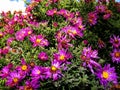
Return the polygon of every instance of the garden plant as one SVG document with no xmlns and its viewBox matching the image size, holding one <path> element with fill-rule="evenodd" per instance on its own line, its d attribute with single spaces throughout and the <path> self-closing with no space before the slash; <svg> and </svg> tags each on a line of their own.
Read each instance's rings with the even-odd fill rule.
<svg viewBox="0 0 120 90">
<path fill-rule="evenodd" d="M 25 12 L 17 11 L 13 13 L 9 12 L 4 12 L 0 13 L 0 90 L 111 90 L 120 89 L 120 3 L 113 0 L 97 0 L 99 1 L 91 0 L 31 0 L 31 3 L 26 2 L 27 6 Z"/>
</svg>

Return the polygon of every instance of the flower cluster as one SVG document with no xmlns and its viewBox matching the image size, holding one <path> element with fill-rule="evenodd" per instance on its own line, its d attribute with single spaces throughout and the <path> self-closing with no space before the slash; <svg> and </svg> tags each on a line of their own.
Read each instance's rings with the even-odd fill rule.
<svg viewBox="0 0 120 90">
<path fill-rule="evenodd" d="M 115 71 L 116 67 L 112 67 L 108 64 L 104 64 L 105 60 L 102 62 L 103 57 L 106 58 L 110 56 L 105 56 L 108 51 L 106 50 L 105 55 L 101 56 L 101 50 L 107 49 L 107 48 L 112 47 L 113 51 L 110 54 L 111 58 L 113 62 L 120 63 L 120 38 L 118 34 L 118 36 L 114 35 L 110 37 L 110 42 L 113 46 L 109 46 L 109 44 L 104 42 L 104 38 L 100 37 L 101 33 L 96 30 L 97 26 L 96 24 L 101 25 L 101 22 L 107 22 L 108 26 L 113 25 L 107 21 L 110 19 L 112 15 L 112 9 L 104 3 L 111 3 L 104 0 L 98 0 L 98 3 L 96 3 L 92 0 L 84 0 L 80 2 L 90 5 L 95 4 L 94 8 L 96 9 L 93 11 L 87 12 L 86 15 L 84 13 L 78 11 L 80 9 L 76 9 L 80 6 L 81 7 L 82 5 L 77 4 L 77 2 L 71 3 L 71 1 L 66 4 L 71 5 L 76 3 L 76 8 L 68 9 L 72 7 L 65 6 L 64 8 L 61 7 L 64 2 L 61 0 L 31 0 L 31 3 L 27 7 L 25 13 L 15 11 L 13 15 L 9 12 L 2 12 L 0 15 L 0 26 L 0 61 L 5 60 L 5 64 L 9 64 L 6 66 L 0 66 L 0 78 L 5 80 L 5 85 L 11 89 L 22 90 L 37 90 L 41 87 L 45 81 L 51 81 L 54 85 L 57 80 L 62 80 L 62 77 L 66 78 L 65 72 L 69 73 L 71 74 L 69 66 L 75 66 L 75 71 L 82 67 L 87 68 L 83 71 L 91 70 L 89 73 L 83 72 L 84 73 L 90 75 L 90 74 L 95 75 L 94 80 L 99 79 L 100 83 L 103 87 L 107 87 L 110 84 L 118 84 L 118 77 Z M 94 40 L 99 42 L 98 43 L 95 48 L 94 45 L 90 45 L 90 41 Z M 76 71 L 79 73 L 74 77 L 79 76 L 81 71 Z M 82 66 L 77 66 L 75 62 L 79 65 L 82 63 Z M 111 30 L 108 34 L 112 34 Z M 105 38 L 107 42 L 108 37 Z M 105 30 L 106 33 L 109 30 Z M 91 35 L 95 35 L 92 37 L 91 39 Z M 79 57 L 75 57 L 76 54 Z M 82 74 L 80 78 L 82 79 Z M 21 64 L 19 61 L 20 58 Z M 85 16 L 81 16 L 84 14 Z M 102 31 L 102 27 L 100 30 Z M 18 60 L 17 62 L 16 57 Z M 83 80 L 84 82 L 84 75 Z M 35 9 L 38 8 L 40 9 Z M 107 23 L 102 23 L 105 24 Z M 104 65 L 106 66 L 101 66 Z M 75 79 L 70 79 L 73 80 Z"/>
<path fill-rule="evenodd" d="M 120 63 L 120 48 L 119 50 L 120 46 L 120 37 L 118 36 L 112 35 L 114 36 L 110 38 L 110 42 L 112 45 L 113 50 L 111 54 L 110 52 L 111 58 L 112 56 L 112 61 L 118 63 Z"/>
<path fill-rule="evenodd" d="M 103 86 L 107 87 L 108 83 L 112 83 L 111 82 L 114 84 L 117 84 L 117 77 L 118 79 L 116 72 L 115 73 L 115 69 L 113 66 L 111 69 L 110 64 L 105 65 L 102 69 L 102 67 L 99 63 L 94 61 L 95 57 L 97 60 L 98 56 L 97 57 L 98 52 L 96 50 L 92 50 L 91 47 L 86 47 L 88 48 L 83 48 L 82 54 L 81 57 L 82 61 L 83 59 L 83 64 L 84 68 L 86 65 L 90 70 L 91 72 L 97 76 L 98 79 L 99 77 L 100 82 Z M 94 70 L 95 68 L 95 72 Z"/>
</svg>

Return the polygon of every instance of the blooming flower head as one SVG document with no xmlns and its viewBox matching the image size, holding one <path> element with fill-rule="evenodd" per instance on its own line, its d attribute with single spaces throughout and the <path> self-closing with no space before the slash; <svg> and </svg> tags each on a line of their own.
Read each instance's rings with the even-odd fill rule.
<svg viewBox="0 0 120 90">
<path fill-rule="evenodd" d="M 39 82 L 35 80 L 30 80 L 32 81 L 28 80 L 26 81 L 24 86 L 21 86 L 20 85 L 19 90 L 38 90 L 39 86 L 40 86 Z"/>
<path fill-rule="evenodd" d="M 57 60 L 53 60 L 51 64 L 51 67 L 45 67 L 45 71 L 44 69 L 45 73 L 44 72 L 46 80 L 48 78 L 52 78 L 54 80 L 59 80 L 57 79 L 61 78 L 62 74 L 60 70 L 61 66 L 59 62 Z"/>
<path fill-rule="evenodd" d="M 51 10 L 49 10 L 45 13 L 49 16 L 53 16 L 57 13 L 57 9 L 55 8 Z"/>
<path fill-rule="evenodd" d="M 48 56 L 46 52 L 40 52 L 38 56 L 39 59 L 43 61 L 44 61 L 48 60 Z"/>
<path fill-rule="evenodd" d="M 24 28 L 16 32 L 15 36 L 18 41 L 23 41 L 25 37 L 31 34 L 32 34 L 33 30 L 29 27 L 25 27 L 27 28 Z"/>
<path fill-rule="evenodd" d="M 25 77 L 29 72 L 30 70 L 30 66 L 26 63 L 24 59 L 22 57 L 21 62 L 22 65 L 16 67 L 16 70 L 18 70 L 20 74 L 21 75 Z"/>
<path fill-rule="evenodd" d="M 7 65 L 8 66 L 3 67 L 1 71 L 0 72 L 0 77 L 5 78 L 9 75 L 10 71 L 10 69 L 11 69 L 13 65 L 11 63 Z"/>
<path fill-rule="evenodd" d="M 89 13 L 88 14 L 88 21 L 91 26 L 96 24 L 97 23 L 97 19 L 98 17 L 96 12 L 91 12 Z"/>
<path fill-rule="evenodd" d="M 21 41 L 23 41 L 26 35 L 26 31 L 23 29 L 20 30 L 15 33 L 16 40 Z"/>
<path fill-rule="evenodd" d="M 44 72 L 43 67 L 37 66 L 35 66 L 32 70 L 31 75 L 33 79 L 34 79 L 34 78 L 43 80 L 44 79 L 43 72 Z"/>
<path fill-rule="evenodd" d="M 43 37 L 43 35 L 32 35 L 30 36 L 30 40 L 33 44 L 33 47 L 40 46 L 42 47 L 47 46 L 49 45 L 48 40 Z"/>
<path fill-rule="evenodd" d="M 110 10 L 106 10 L 104 16 L 103 14 L 103 19 L 108 20 L 112 15 L 112 11 Z"/>
<path fill-rule="evenodd" d="M 7 77 L 6 85 L 10 87 L 15 87 L 13 86 L 19 85 L 17 84 L 21 81 L 22 77 L 23 76 L 19 75 L 21 74 L 16 71 L 14 71 L 8 74 L 10 75 Z"/>
<path fill-rule="evenodd" d="M 115 62 L 120 63 L 120 49 L 114 49 L 112 53 L 111 52 L 112 61 Z"/>
<path fill-rule="evenodd" d="M 83 48 L 82 55 L 80 57 L 84 62 L 83 61 L 83 66 L 85 66 L 86 68 L 86 66 L 90 69 L 93 74 L 94 72 L 93 68 L 95 67 L 96 69 L 96 67 L 99 68 L 101 67 L 101 65 L 95 61 L 93 60 L 99 58 L 97 55 L 98 55 L 98 54 L 97 50 L 92 50 L 92 48 L 90 47 L 85 48 L 87 47 Z"/>
<path fill-rule="evenodd" d="M 5 46 L 4 48 L 3 46 L 2 53 L 3 54 L 5 55 L 8 54 L 11 48 L 9 47 L 11 46 Z"/>
<path fill-rule="evenodd" d="M 73 38 L 75 38 L 77 36 L 82 37 L 83 35 L 83 34 L 78 28 L 71 26 L 67 26 L 62 29 L 66 34 L 67 34 Z"/>
<path fill-rule="evenodd" d="M 96 11 L 99 13 L 105 13 L 105 12 L 107 8 L 105 5 L 97 5 L 96 7 Z"/>
<path fill-rule="evenodd" d="M 107 86 L 109 82 L 112 82 L 113 84 L 117 84 L 117 76 L 115 70 L 115 68 L 114 67 L 110 67 L 110 64 L 106 65 L 102 68 L 98 70 L 97 69 L 96 75 L 99 79 L 101 84 L 104 86 Z"/>
<path fill-rule="evenodd" d="M 112 43 L 112 46 L 115 48 L 119 48 L 120 44 L 120 37 L 118 36 L 112 35 L 114 36 L 110 38 L 110 43 Z"/>
<path fill-rule="evenodd" d="M 54 59 L 59 61 L 60 62 L 65 62 L 70 59 L 72 58 L 72 57 L 71 53 L 66 50 L 62 49 L 63 50 L 59 50 L 59 52 L 54 54 Z"/>
<path fill-rule="evenodd" d="M 100 58 L 96 55 L 98 55 L 98 51 L 96 50 L 92 50 L 92 48 L 90 47 L 84 47 L 82 52 L 82 56 L 83 55 L 90 58 L 91 59 Z"/>
<path fill-rule="evenodd" d="M 74 45 L 70 44 L 71 39 L 69 39 L 67 35 L 66 36 L 64 32 L 64 35 L 62 31 L 57 31 L 59 32 L 56 32 L 55 38 L 56 38 L 58 43 L 58 47 L 59 49 L 71 47 Z"/>
<path fill-rule="evenodd" d="M 65 9 L 61 9 L 56 13 L 59 15 L 63 15 L 64 16 L 67 12 L 67 10 Z"/>
<path fill-rule="evenodd" d="M 71 22 L 74 26 L 75 25 L 79 23 L 82 24 L 82 20 L 83 22 L 82 17 L 76 17 L 72 19 Z"/>
<path fill-rule="evenodd" d="M 11 38 L 8 38 L 6 43 L 7 43 L 8 46 L 13 42 L 15 38 L 13 37 L 9 37 Z"/>
</svg>

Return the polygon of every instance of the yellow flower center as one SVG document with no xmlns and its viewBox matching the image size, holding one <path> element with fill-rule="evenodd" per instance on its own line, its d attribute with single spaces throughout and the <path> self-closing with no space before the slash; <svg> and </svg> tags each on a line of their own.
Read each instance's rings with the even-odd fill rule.
<svg viewBox="0 0 120 90">
<path fill-rule="evenodd" d="M 115 52 L 115 57 L 118 58 L 120 57 L 120 52 Z"/>
<path fill-rule="evenodd" d="M 76 30 L 72 30 L 74 31 L 72 32 L 74 35 L 77 34 Z"/>
<path fill-rule="evenodd" d="M 30 31 L 28 31 L 28 35 L 29 35 L 33 32 Z"/>
<path fill-rule="evenodd" d="M 109 73 L 105 71 L 104 70 L 102 74 L 103 78 L 105 78 L 105 79 L 109 78 Z"/>
<path fill-rule="evenodd" d="M 14 78 L 13 81 L 15 83 L 19 82 L 18 81 L 18 78 Z"/>
<path fill-rule="evenodd" d="M 42 72 L 39 70 L 37 70 L 37 74 L 40 74 Z"/>
<path fill-rule="evenodd" d="M 32 90 L 34 89 L 30 86 L 26 86 L 25 85 L 24 90 Z"/>
<path fill-rule="evenodd" d="M 84 27 L 81 25 L 79 25 L 80 30 L 82 28 Z"/>
<path fill-rule="evenodd" d="M 65 58 L 64 54 L 63 56 L 62 54 L 60 57 L 60 60 L 64 60 Z"/>
<path fill-rule="evenodd" d="M 27 70 L 27 65 L 22 65 L 21 68 L 23 71 Z"/>
<path fill-rule="evenodd" d="M 76 30 L 68 30 L 68 33 L 71 33 L 75 35 L 76 34 L 77 34 Z"/>
<path fill-rule="evenodd" d="M 0 33 L 0 37 L 4 36 L 2 35 L 4 34 Z"/>
<path fill-rule="evenodd" d="M 94 21 L 91 19 L 89 19 L 89 22 L 92 23 Z"/>
<path fill-rule="evenodd" d="M 116 40 L 113 42 L 117 44 L 118 43 L 120 42 L 116 39 Z"/>
<path fill-rule="evenodd" d="M 58 69 L 54 66 L 51 66 L 51 71 L 56 72 L 57 70 Z"/>
<path fill-rule="evenodd" d="M 40 43 L 41 41 L 41 39 L 36 39 L 36 43 Z"/>
</svg>

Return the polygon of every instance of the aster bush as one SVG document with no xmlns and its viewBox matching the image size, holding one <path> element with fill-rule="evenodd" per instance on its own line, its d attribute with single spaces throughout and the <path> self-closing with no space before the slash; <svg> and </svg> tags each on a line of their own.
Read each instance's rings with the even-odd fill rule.
<svg viewBox="0 0 120 90">
<path fill-rule="evenodd" d="M 0 89 L 5 90 L 69 90 L 73 89 L 86 90 L 107 90 L 111 89 L 119 88 L 120 78 L 120 65 L 119 67 L 120 59 L 120 3 L 116 2 L 113 0 L 99 0 L 97 1 L 91 0 L 36 0 L 31 0 L 31 4 L 26 2 L 27 5 L 25 13 L 18 11 L 20 12 L 15 11 L 14 13 L 8 12 L 2 12 L 0 15 Z"/>
</svg>

